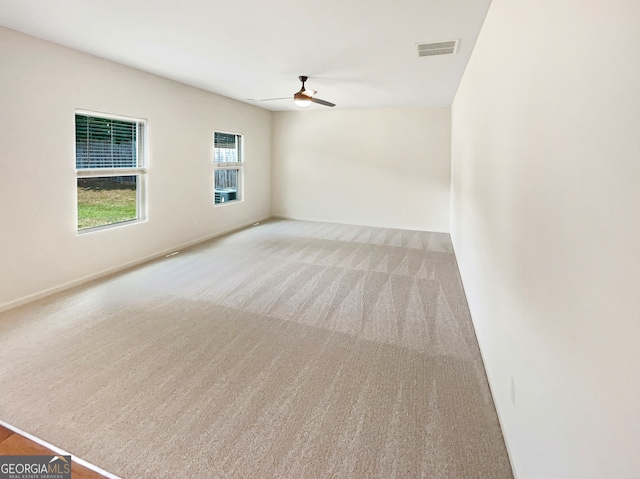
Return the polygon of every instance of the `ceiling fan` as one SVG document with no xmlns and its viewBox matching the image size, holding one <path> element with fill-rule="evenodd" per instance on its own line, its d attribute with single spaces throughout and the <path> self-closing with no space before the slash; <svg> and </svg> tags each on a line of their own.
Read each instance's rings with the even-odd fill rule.
<svg viewBox="0 0 640 479">
<path fill-rule="evenodd" d="M 331 107 L 337 106 L 335 104 L 321 99 L 315 98 L 317 91 L 313 90 L 307 90 L 305 87 L 305 83 L 309 77 L 306 76 L 298 76 L 299 80 L 302 82 L 302 86 L 300 90 L 293 95 L 294 103 L 300 107 L 304 107 L 308 106 L 312 103 L 316 103 L 322 105 Z M 264 99 L 259 101 L 267 101 L 289 99 L 292 97 L 284 97 L 282 98 L 278 98 Z"/>
</svg>

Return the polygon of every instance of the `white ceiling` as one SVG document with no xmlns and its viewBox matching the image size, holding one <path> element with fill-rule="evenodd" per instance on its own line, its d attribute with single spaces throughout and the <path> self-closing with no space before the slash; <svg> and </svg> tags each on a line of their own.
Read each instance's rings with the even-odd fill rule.
<svg viewBox="0 0 640 479">
<path fill-rule="evenodd" d="M 313 2 L 297 0 L 0 0 L 0 25 L 209 91 L 274 110 L 297 109 L 290 100 L 259 102 L 250 100 L 291 96 L 299 89 L 298 75 L 308 75 L 307 88 L 318 90 L 317 97 L 336 103 L 338 108 L 430 107 L 450 106 L 490 4 L 490 0 L 327 0 Z M 459 39 L 458 54 L 418 58 L 415 43 Z M 312 104 L 317 109 L 327 108 Z"/>
</svg>

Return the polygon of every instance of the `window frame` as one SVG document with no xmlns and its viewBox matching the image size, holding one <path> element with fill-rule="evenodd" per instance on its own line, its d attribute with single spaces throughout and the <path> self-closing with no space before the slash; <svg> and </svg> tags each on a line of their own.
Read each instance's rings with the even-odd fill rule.
<svg viewBox="0 0 640 479">
<path fill-rule="evenodd" d="M 74 114 L 74 139 L 76 139 L 77 115 L 128 122 L 136 124 L 136 167 L 77 168 L 77 156 L 76 141 L 74 141 L 74 156 L 76 195 L 75 221 L 76 229 L 76 235 L 80 235 L 148 221 L 147 187 L 148 165 L 147 143 L 148 131 L 148 123 L 146 119 L 80 109 L 75 109 Z M 79 179 L 87 178 L 116 177 L 122 176 L 136 176 L 136 218 L 129 220 L 79 229 L 78 224 L 78 202 L 77 185 Z"/>
<path fill-rule="evenodd" d="M 213 186 L 212 191 L 213 195 L 212 202 L 215 207 L 220 207 L 232 204 L 236 204 L 244 202 L 245 197 L 244 182 L 245 153 L 244 134 L 237 132 L 215 129 L 213 135 L 213 148 L 212 152 L 213 160 Z M 230 170 L 237 170 L 238 173 L 236 199 L 229 201 L 216 202 L 215 196 L 216 192 L 216 171 L 228 171 Z M 215 138 L 217 133 L 228 135 L 232 135 L 236 136 L 239 146 L 239 161 L 233 162 L 226 162 L 216 161 L 216 143 Z"/>
</svg>

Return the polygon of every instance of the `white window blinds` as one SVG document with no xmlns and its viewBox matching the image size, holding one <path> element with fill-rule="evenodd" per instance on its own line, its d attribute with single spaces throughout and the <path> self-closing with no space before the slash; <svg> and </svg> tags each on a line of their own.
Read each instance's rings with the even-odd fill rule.
<svg viewBox="0 0 640 479">
<path fill-rule="evenodd" d="M 214 132 L 214 162 L 220 163 L 233 162 L 242 162 L 241 143 L 241 136 L 234 134 L 218 132 Z"/>
<path fill-rule="evenodd" d="M 76 169 L 108 168 L 134 168 L 139 167 L 138 160 L 138 122 L 88 116 L 76 113 L 75 123 L 76 129 Z"/>
</svg>

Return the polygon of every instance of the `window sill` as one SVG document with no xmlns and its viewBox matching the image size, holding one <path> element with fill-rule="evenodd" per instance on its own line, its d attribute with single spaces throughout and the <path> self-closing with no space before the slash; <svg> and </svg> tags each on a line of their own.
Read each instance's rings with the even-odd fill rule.
<svg viewBox="0 0 640 479">
<path fill-rule="evenodd" d="M 230 200 L 232 201 L 227 201 L 218 203 L 214 203 L 214 206 L 215 208 L 230 205 L 242 203 L 245 201 L 243 200 Z"/>
<path fill-rule="evenodd" d="M 124 227 L 136 224 L 147 222 L 147 219 L 135 219 L 121 222 L 81 229 L 82 230 L 76 230 L 76 236 L 83 236 L 88 234 L 93 233 Z"/>
</svg>

